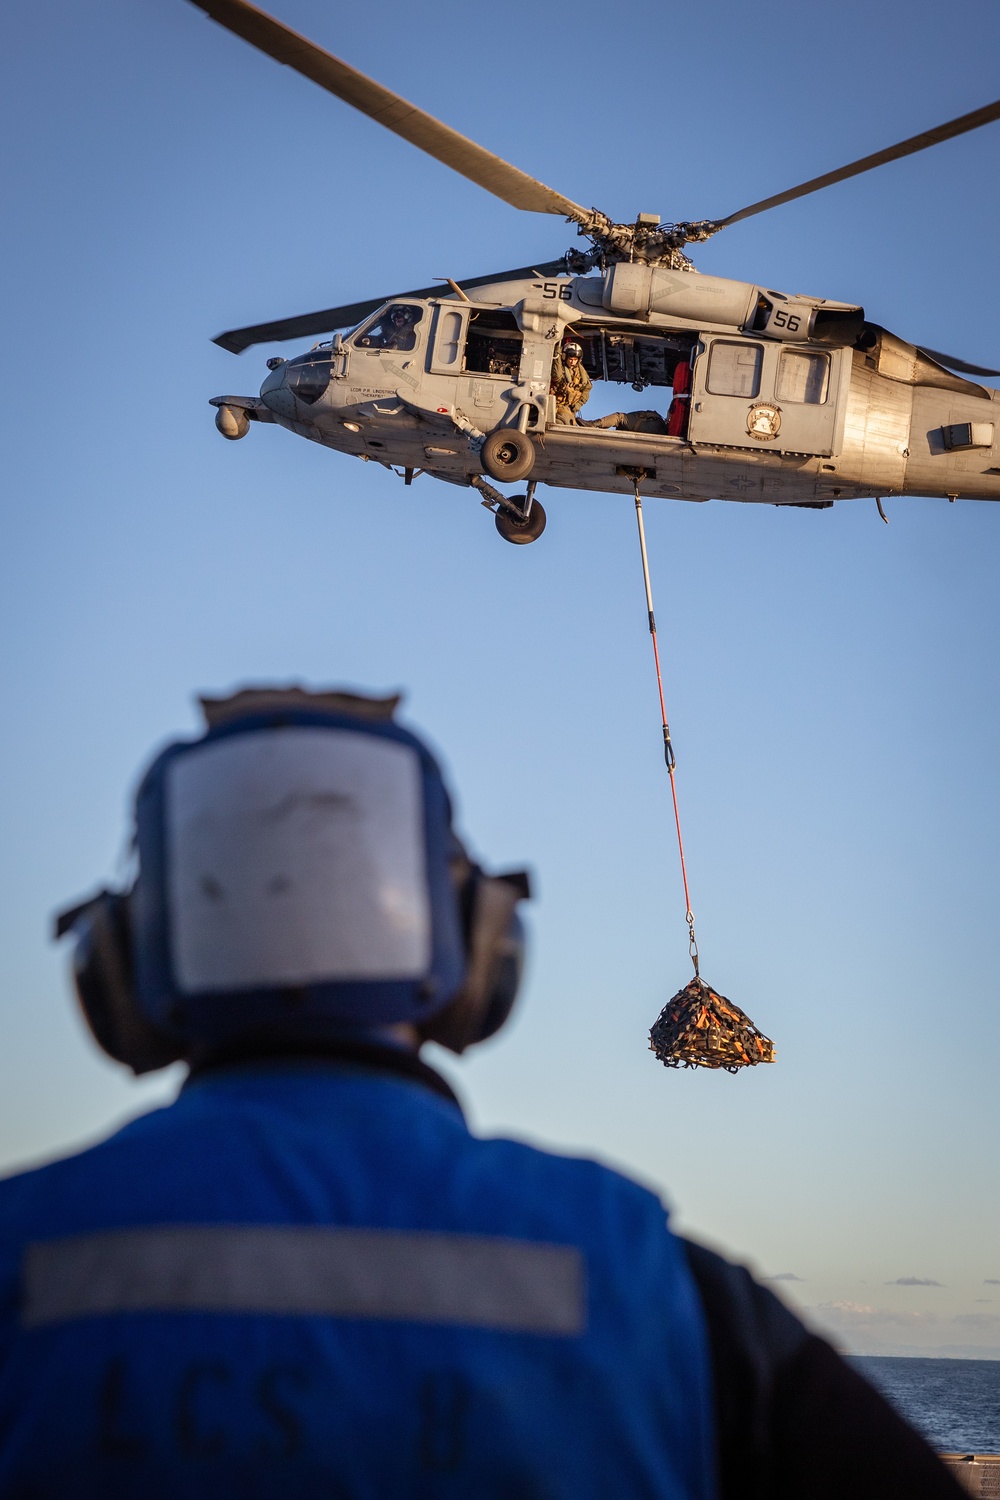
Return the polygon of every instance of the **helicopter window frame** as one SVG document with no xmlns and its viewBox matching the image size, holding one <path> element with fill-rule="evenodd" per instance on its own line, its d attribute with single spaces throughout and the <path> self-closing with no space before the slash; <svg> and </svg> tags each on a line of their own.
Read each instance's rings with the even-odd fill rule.
<svg viewBox="0 0 1000 1500">
<path fill-rule="evenodd" d="M 777 400 L 803 405 L 818 406 L 825 405 L 829 398 L 831 378 L 831 358 L 829 353 L 821 351 L 792 349 L 785 348 L 780 351 L 775 379 L 775 395 Z M 804 375 L 804 380 L 791 373 L 795 369 Z"/>
<path fill-rule="evenodd" d="M 751 340 L 713 340 L 710 348 L 708 366 L 705 379 L 705 389 L 708 394 L 752 400 L 759 396 L 764 359 L 764 346 Z M 723 350 L 736 350 L 743 358 L 732 358 L 727 354 L 721 358 L 715 358 Z M 749 382 L 739 377 L 739 372 L 751 370 Z"/>
</svg>

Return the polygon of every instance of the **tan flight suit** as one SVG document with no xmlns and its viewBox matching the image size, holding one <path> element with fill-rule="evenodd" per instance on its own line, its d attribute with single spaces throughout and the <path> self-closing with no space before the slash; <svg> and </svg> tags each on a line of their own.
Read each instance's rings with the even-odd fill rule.
<svg viewBox="0 0 1000 1500">
<path fill-rule="evenodd" d="M 559 352 L 554 361 L 551 388 L 556 398 L 556 423 L 573 425 L 576 421 L 576 415 L 590 397 L 592 382 L 581 361 L 573 366 L 565 366 Z"/>
</svg>

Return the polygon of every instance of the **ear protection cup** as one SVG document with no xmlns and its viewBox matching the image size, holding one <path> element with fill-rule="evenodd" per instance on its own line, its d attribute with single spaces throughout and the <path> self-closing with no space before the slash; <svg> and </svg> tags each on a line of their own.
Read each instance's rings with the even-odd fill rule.
<svg viewBox="0 0 1000 1500">
<path fill-rule="evenodd" d="M 185 1055 L 180 1042 L 145 1018 L 136 1004 L 128 894 L 105 891 L 56 917 L 55 935 L 58 939 L 70 932 L 74 938 L 73 977 L 81 1011 L 94 1038 L 107 1054 L 139 1075 L 167 1066 Z M 421 1036 L 459 1054 L 498 1032 L 512 1012 L 523 972 L 525 946 L 524 929 L 516 908 L 530 893 L 528 878 L 523 871 L 493 878 L 462 858 L 463 888 L 459 892 L 468 959 L 465 983 L 447 1008 L 421 1025 Z"/>
<path fill-rule="evenodd" d="M 136 1005 L 128 894 L 105 891 L 57 916 L 54 936 L 74 936 L 73 977 L 80 1006 L 89 1029 L 103 1051 L 139 1075 L 161 1068 L 185 1056 L 178 1041 L 146 1019 Z M 509 1018 L 518 993 L 524 965 L 525 937 L 516 905 L 530 894 L 528 878 L 524 871 L 492 878 L 463 858 L 463 889 L 459 891 L 468 956 L 466 982 L 447 1008 L 420 1027 L 423 1039 L 435 1041 L 458 1054 L 495 1034 Z"/>
<path fill-rule="evenodd" d="M 519 902 L 531 894 L 527 875 L 523 871 L 501 876 L 488 876 L 476 865 L 467 865 L 469 873 L 461 896 L 468 958 L 466 977 L 462 988 L 447 1007 L 420 1027 L 422 1038 L 435 1041 L 460 1055 L 467 1048 L 495 1034 L 509 1018 L 518 992 L 524 964 L 524 929 L 516 909 Z"/>
<path fill-rule="evenodd" d="M 56 920 L 55 935 L 58 939 L 70 931 L 74 935 L 73 972 L 75 987 L 83 1015 L 96 1041 L 107 1054 L 130 1067 L 136 1075 L 159 1069 L 184 1056 L 177 1041 L 143 1017 L 135 998 L 128 895 L 103 890 L 94 898 L 61 914 Z"/>
<path fill-rule="evenodd" d="M 519 991 L 525 963 L 525 929 L 517 910 L 512 913 L 507 930 L 497 945 L 493 973 L 488 989 L 487 998 L 475 1041 L 484 1041 L 499 1031 L 509 1018 Z"/>
</svg>

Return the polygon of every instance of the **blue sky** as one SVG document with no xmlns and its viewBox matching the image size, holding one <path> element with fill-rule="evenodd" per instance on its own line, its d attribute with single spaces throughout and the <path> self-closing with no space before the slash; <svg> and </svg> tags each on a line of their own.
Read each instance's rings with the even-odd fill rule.
<svg viewBox="0 0 1000 1500">
<path fill-rule="evenodd" d="M 816 513 L 730 504 L 648 503 L 647 529 L 704 973 L 776 1039 L 779 1063 L 737 1076 L 665 1072 L 645 1049 L 648 1024 L 689 971 L 630 501 L 551 491 L 547 534 L 532 548 L 507 547 L 470 496 L 425 478 L 412 486 L 269 428 L 229 445 L 214 432 L 209 396 L 258 389 L 267 349 L 235 359 L 208 342 L 219 329 L 559 254 L 572 239 L 558 220 L 516 213 L 214 26 L 183 0 L 39 0 L 7 17 L 0 89 L 5 214 L 2 577 L 0 1163 L 13 1168 L 93 1138 L 177 1086 L 172 1076 L 137 1084 L 101 1058 L 80 1028 L 48 926 L 51 911 L 120 867 L 130 788 L 154 745 L 195 728 L 192 694 L 260 679 L 407 689 L 406 715 L 442 748 L 469 837 L 489 861 L 530 863 L 538 874 L 530 978 L 516 1021 L 498 1043 L 449 1068 L 477 1126 L 601 1155 L 664 1191 L 684 1226 L 749 1259 L 854 1349 L 1000 1353 L 1000 1231 L 996 1161 L 998 718 L 996 687 L 998 508 L 910 498 L 887 503 L 888 528 L 867 501 Z M 272 0 L 281 18 L 568 195 L 619 216 L 714 217 L 993 99 L 1000 14 L 987 0 L 899 4 L 665 6 L 639 0 L 521 16 L 449 0 L 374 8 Z M 730 229 L 697 252 L 701 270 L 857 302 L 899 334 L 989 365 L 1000 357 L 996 275 L 1000 125 Z"/>
</svg>

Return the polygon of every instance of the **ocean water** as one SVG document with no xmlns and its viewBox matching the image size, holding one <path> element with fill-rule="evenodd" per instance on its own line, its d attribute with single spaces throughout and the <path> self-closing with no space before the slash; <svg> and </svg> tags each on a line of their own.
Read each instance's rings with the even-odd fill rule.
<svg viewBox="0 0 1000 1500">
<path fill-rule="evenodd" d="M 938 1452 L 1000 1454 L 1000 1360 L 855 1356 L 849 1362 L 886 1396 L 911 1424 L 921 1432 Z"/>
</svg>

